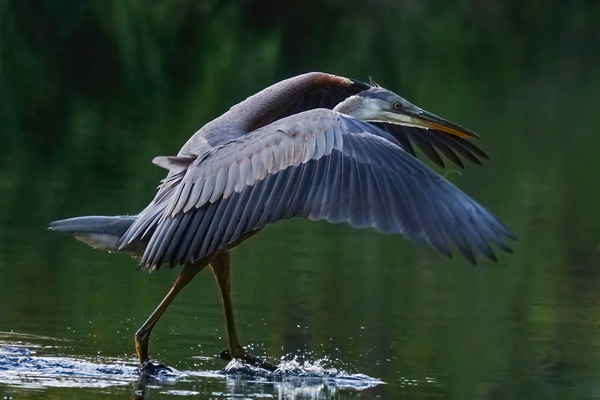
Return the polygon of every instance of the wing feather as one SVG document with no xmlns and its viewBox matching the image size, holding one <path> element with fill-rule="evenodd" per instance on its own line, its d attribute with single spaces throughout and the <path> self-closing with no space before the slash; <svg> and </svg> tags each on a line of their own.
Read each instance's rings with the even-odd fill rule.
<svg viewBox="0 0 600 400">
<path fill-rule="evenodd" d="M 349 158 L 348 163 L 350 166 L 350 173 L 349 188 L 350 195 L 348 207 L 348 220 L 351 225 L 358 227 L 366 227 L 369 218 L 364 214 L 368 210 L 370 206 L 367 200 L 363 200 L 363 192 L 366 196 L 365 189 L 362 187 L 360 170 L 356 160 L 352 158 Z"/>
<path fill-rule="evenodd" d="M 208 226 L 202 233 L 202 246 L 197 249 L 192 249 L 192 262 L 199 260 L 202 256 L 210 253 L 211 242 L 216 238 L 215 236 L 220 226 L 223 222 L 223 216 L 231 202 L 232 198 L 224 198 L 219 201 L 215 202 L 216 208 Z"/>
<path fill-rule="evenodd" d="M 169 258 L 165 257 L 165 262 L 169 261 L 172 267 L 178 263 L 184 264 L 188 261 L 184 261 L 187 250 L 191 247 L 191 243 L 206 213 L 206 208 L 202 209 L 196 209 L 192 212 L 189 213 L 192 217 L 187 226 L 180 239 L 177 243 L 177 247 L 176 249 Z"/>
<path fill-rule="evenodd" d="M 456 165 L 464 169 L 464 165 L 456 153 L 449 147 L 436 135 L 430 132 L 424 130 L 422 131 L 427 133 L 427 139 L 431 144 L 435 148 Z M 481 164 L 477 158 L 475 163 Z"/>
<path fill-rule="evenodd" d="M 202 215 L 202 218 L 192 238 L 188 247 L 180 250 L 180 251 L 185 253 L 180 259 L 179 263 L 183 265 L 195 261 L 194 254 L 198 252 L 198 248 L 202 245 L 202 242 L 205 237 L 207 228 L 210 224 L 214 216 L 217 206 L 218 208 L 219 203 L 215 202 L 213 203 L 207 203 L 202 207 L 194 211 L 194 212 Z M 173 262 L 178 263 L 174 259 Z"/>
<path fill-rule="evenodd" d="M 475 145 L 461 137 L 438 130 L 434 129 L 428 130 L 394 124 L 384 123 L 372 123 L 372 124 L 389 133 L 402 148 L 410 154 L 416 157 L 412 144 L 416 145 L 429 158 L 437 164 L 443 167 L 444 163 L 439 154 L 438 151 L 455 164 L 464 168 L 460 157 L 468 160 L 474 163 L 481 165 L 480 158 L 490 159 L 485 153 Z"/>
<path fill-rule="evenodd" d="M 235 188 L 237 192 L 241 192 L 244 187 L 253 185 L 256 178 L 254 176 L 251 158 L 245 157 L 240 161 L 239 167 L 240 179 Z"/>
<path fill-rule="evenodd" d="M 325 162 L 323 173 L 324 175 L 324 181 L 322 185 L 322 192 L 315 199 L 315 210 L 317 214 L 312 219 L 325 219 L 329 220 L 329 210 L 331 202 L 331 192 L 334 180 L 335 180 L 335 164 L 339 155 L 336 151 L 331 157 L 323 158 Z"/>
<path fill-rule="evenodd" d="M 323 135 L 319 135 L 317 136 L 316 137 L 316 145 L 315 158 L 318 159 L 322 158 L 325 155 L 326 151 L 326 140 L 324 136 Z"/>
<path fill-rule="evenodd" d="M 222 195 L 226 196 L 232 192 L 229 189 L 229 185 L 231 185 L 234 180 L 232 176 L 232 168 L 230 165 L 229 168 L 225 167 L 221 167 L 216 174 L 214 182 L 214 186 L 212 192 L 208 201 L 213 202 L 217 201 Z M 200 201 L 197 205 L 197 207 L 202 205 L 205 203 Z"/>
<path fill-rule="evenodd" d="M 173 267 L 175 265 L 171 262 L 173 255 L 180 243 L 183 235 L 188 230 L 188 226 L 190 221 L 194 215 L 194 213 L 183 213 L 181 220 L 172 234 L 170 241 L 165 241 L 164 249 L 159 249 L 158 252 L 163 254 L 161 259 L 161 263 L 169 264 Z"/>
<path fill-rule="evenodd" d="M 302 158 L 302 163 L 306 163 L 308 161 L 313 158 L 317 158 L 315 156 L 316 144 L 316 140 L 312 135 L 306 134 L 304 137 L 305 144 L 304 147 L 304 154 Z"/>
<path fill-rule="evenodd" d="M 236 208 L 232 216 L 226 229 L 226 234 L 221 239 L 218 245 L 220 247 L 236 241 L 245 231 L 252 206 L 250 200 L 254 192 L 260 190 L 252 187 L 252 190 L 241 191 L 240 198 L 237 202 Z"/>
<path fill-rule="evenodd" d="M 214 191 L 213 198 L 210 199 L 213 201 L 215 201 L 221 197 L 221 196 L 228 197 L 232 194 L 234 190 L 237 186 L 240 180 L 240 171 L 238 163 L 234 160 L 230 164 L 228 169 L 227 182 L 224 190 L 217 192 L 217 190 Z"/>
<path fill-rule="evenodd" d="M 178 194 L 176 203 L 173 207 L 171 214 L 173 216 L 177 215 L 183 208 L 188 200 L 191 189 L 194 184 L 187 182 L 183 181 L 181 187 L 181 189 Z"/>
<path fill-rule="evenodd" d="M 278 205 L 270 220 L 274 222 L 280 219 L 288 219 L 292 217 L 292 211 L 291 204 L 297 192 L 304 170 L 304 165 L 296 167 L 288 167 L 286 170 L 288 177 L 285 187 L 283 191 Z"/>
<path fill-rule="evenodd" d="M 208 202 L 212 195 L 216 184 L 217 176 L 216 174 L 212 175 L 211 173 L 205 180 L 203 185 L 202 192 L 200 197 L 196 203 L 196 209 Z"/>
<path fill-rule="evenodd" d="M 440 166 L 445 167 L 443 162 L 436 150 L 432 145 L 431 141 L 426 139 L 422 132 L 426 130 L 409 127 L 407 127 L 406 130 L 411 140 L 425 155 L 435 163 Z"/>
<path fill-rule="evenodd" d="M 202 179 L 195 182 L 192 188 L 187 201 L 183 208 L 183 212 L 187 213 L 188 212 L 195 207 L 201 195 L 204 185 L 205 181 L 206 180 Z"/>
<path fill-rule="evenodd" d="M 155 232 L 152 236 L 143 255 L 140 265 L 145 266 L 150 268 L 154 266 L 153 261 L 156 256 L 156 254 L 161 242 L 165 240 L 165 234 L 169 229 L 174 222 L 174 219 L 170 218 L 165 221 L 164 223 L 160 224 Z"/>
</svg>

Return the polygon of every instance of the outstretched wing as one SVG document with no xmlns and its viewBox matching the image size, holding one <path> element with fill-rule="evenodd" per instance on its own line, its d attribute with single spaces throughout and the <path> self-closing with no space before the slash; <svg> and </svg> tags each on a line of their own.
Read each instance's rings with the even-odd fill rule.
<svg viewBox="0 0 600 400">
<path fill-rule="evenodd" d="M 445 255 L 451 256 L 448 239 L 471 261 L 475 262 L 473 246 L 490 258 L 496 259 L 488 240 L 510 252 L 504 237 L 514 238 L 511 232 L 494 216 L 438 174 L 399 147 L 390 135 L 372 125 L 329 110 L 317 109 L 285 118 L 216 148 L 190 163 L 188 168 L 170 176 L 161 189 L 162 195 L 145 210 L 123 238 L 121 246 L 144 235 L 150 235 L 149 241 L 141 262 L 142 267 L 157 268 L 164 264 L 176 265 L 194 262 L 234 243 L 244 236 L 278 220 L 301 216 L 315 220 L 324 219 L 334 223 L 346 221 L 357 227 L 371 226 L 382 232 L 403 234 L 416 241 L 430 245 Z"/>
</svg>

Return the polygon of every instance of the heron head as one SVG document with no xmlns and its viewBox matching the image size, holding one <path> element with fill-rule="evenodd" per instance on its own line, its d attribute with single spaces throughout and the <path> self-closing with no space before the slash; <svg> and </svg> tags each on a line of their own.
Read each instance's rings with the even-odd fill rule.
<svg viewBox="0 0 600 400">
<path fill-rule="evenodd" d="M 480 138 L 477 134 L 465 128 L 437 116 L 416 106 L 394 93 L 386 89 L 379 87 L 372 87 L 348 98 L 336 106 L 334 110 L 367 122 L 379 122 L 390 123 L 426 129 L 437 129 L 455 135 L 468 138 Z"/>
</svg>

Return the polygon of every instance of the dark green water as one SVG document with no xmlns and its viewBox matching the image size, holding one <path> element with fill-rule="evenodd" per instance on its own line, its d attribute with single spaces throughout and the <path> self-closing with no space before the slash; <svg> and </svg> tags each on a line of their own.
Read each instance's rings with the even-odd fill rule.
<svg viewBox="0 0 600 400">
<path fill-rule="evenodd" d="M 124 255 L 97 252 L 67 236 L 46 231 L 48 221 L 77 215 L 137 213 L 149 202 L 164 171 L 150 164 L 155 155 L 173 155 L 195 130 L 239 101 L 270 84 L 297 73 L 319 70 L 379 83 L 432 112 L 473 129 L 484 138 L 480 145 L 492 158 L 481 167 L 473 165 L 447 178 L 500 217 L 519 236 L 513 255 L 501 254 L 499 262 L 472 266 L 459 257 L 450 260 L 397 236 L 298 219 L 273 225 L 237 248 L 232 255 L 233 300 L 242 342 L 274 361 L 282 357 L 353 374 L 365 374 L 385 383 L 360 385 L 328 380 L 265 381 L 216 374 L 226 364 L 213 356 L 226 346 L 224 323 L 217 289 L 211 274 L 204 270 L 178 297 L 154 330 L 150 347 L 152 357 L 185 373 L 178 378 L 166 379 L 147 388 L 147 398 L 159 399 L 182 395 L 194 398 L 396 399 L 401 398 L 488 399 L 600 399 L 600 81 L 600 6 L 595 2 L 512 2 L 500 4 L 413 2 L 358 3 L 350 9 L 343 2 L 218 2 L 1 2 L 0 9 L 0 348 L 0 393 L 6 398 L 133 398 L 136 389 L 133 335 L 169 289 L 178 272 L 165 270 L 150 275 L 136 270 L 136 262 Z"/>
</svg>

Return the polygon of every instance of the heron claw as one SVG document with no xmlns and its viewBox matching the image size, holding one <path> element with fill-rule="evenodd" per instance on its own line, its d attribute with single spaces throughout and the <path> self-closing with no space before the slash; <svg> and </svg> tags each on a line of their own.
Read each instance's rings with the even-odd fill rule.
<svg viewBox="0 0 600 400">
<path fill-rule="evenodd" d="M 155 376 L 163 372 L 172 372 L 172 369 L 168 367 L 163 364 L 154 364 L 149 360 L 145 360 L 140 366 L 137 371 L 140 376 Z"/>
<path fill-rule="evenodd" d="M 218 353 L 217 356 L 218 357 L 226 361 L 231 361 L 232 359 L 232 358 L 228 349 L 225 349 Z"/>
<path fill-rule="evenodd" d="M 232 357 L 228 349 L 224 349 L 224 350 L 220 352 L 217 356 L 222 359 L 226 361 L 230 361 L 234 358 L 241 360 L 245 363 L 252 366 L 261 368 L 266 370 L 270 372 L 273 372 L 277 370 L 278 366 L 252 355 L 245 352 L 242 356 L 236 357 Z"/>
</svg>

